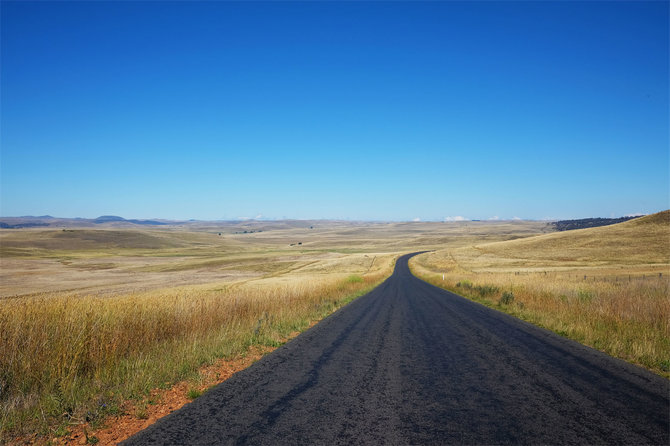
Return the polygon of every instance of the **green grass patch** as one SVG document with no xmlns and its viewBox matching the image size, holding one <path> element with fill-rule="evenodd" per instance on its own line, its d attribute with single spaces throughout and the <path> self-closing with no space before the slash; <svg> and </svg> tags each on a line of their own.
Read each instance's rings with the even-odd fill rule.
<svg viewBox="0 0 670 446">
<path fill-rule="evenodd" d="M 197 398 L 201 396 L 202 394 L 203 393 L 199 390 L 195 388 L 192 388 L 188 390 L 187 394 L 187 398 L 188 398 L 192 400 Z"/>
</svg>

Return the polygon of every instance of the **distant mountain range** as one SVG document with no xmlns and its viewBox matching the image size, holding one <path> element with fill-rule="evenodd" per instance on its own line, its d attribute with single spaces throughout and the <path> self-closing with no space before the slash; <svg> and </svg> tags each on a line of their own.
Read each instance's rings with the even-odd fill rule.
<svg viewBox="0 0 670 446">
<path fill-rule="evenodd" d="M 12 224 L 7 223 L 3 221 L 0 221 L 0 228 L 5 229 L 17 229 L 22 228 L 39 227 L 43 226 L 47 227 L 51 225 L 49 223 L 37 222 L 32 222 Z"/>
<path fill-rule="evenodd" d="M 0 218 L 0 228 L 7 229 L 14 229 L 38 227 L 61 226 L 70 226 L 74 224 L 86 226 L 107 224 L 114 226 L 142 225 L 147 226 L 152 226 L 167 225 L 177 223 L 168 221 L 150 220 L 126 219 L 122 217 L 108 215 L 99 217 L 94 219 L 76 218 L 58 218 L 47 215 L 43 216 L 6 217 Z"/>
<path fill-rule="evenodd" d="M 165 225 L 169 223 L 155 220 L 148 220 L 126 219 L 122 218 L 124 217 L 114 216 L 101 216 L 93 220 L 93 223 L 99 224 L 113 222 L 126 222 L 134 224 L 143 225 Z"/>
<path fill-rule="evenodd" d="M 324 220 L 282 220 L 264 221 L 251 219 L 247 220 L 205 221 L 194 220 L 182 221 L 159 219 L 142 220 L 138 219 L 126 219 L 120 216 L 104 215 L 94 219 L 78 218 L 61 218 L 45 215 L 43 216 L 0 217 L 0 229 L 13 229 L 47 227 L 69 228 L 74 227 L 121 227 L 183 225 L 198 227 L 224 226 L 239 227 L 243 229 L 276 229 L 290 227 L 304 227 L 309 228 L 316 224 L 324 224 Z M 557 231 L 562 231 L 609 225 L 626 221 L 638 217 L 623 217 L 619 218 L 591 218 L 548 222 Z M 355 226 L 356 222 L 348 221 L 343 223 Z M 327 220 L 332 223 L 338 220 Z"/>
</svg>

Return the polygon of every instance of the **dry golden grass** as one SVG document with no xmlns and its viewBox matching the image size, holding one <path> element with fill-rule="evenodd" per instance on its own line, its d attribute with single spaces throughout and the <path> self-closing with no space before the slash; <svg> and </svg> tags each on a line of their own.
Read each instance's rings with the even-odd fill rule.
<svg viewBox="0 0 670 446">
<path fill-rule="evenodd" d="M 365 292 L 391 273 L 394 259 L 403 252 L 444 247 L 465 247 L 479 242 L 509 240 L 550 231 L 546 223 L 528 222 L 393 223 L 301 222 L 250 222 L 235 226 L 202 224 L 196 228 L 171 227 L 151 228 L 87 228 L 0 230 L 0 425 L 0 437 L 20 432 L 63 433 L 69 423 L 100 419 L 119 410 L 119 401 L 131 397 L 140 398 L 153 388 L 191 377 L 200 365 L 244 352 L 252 345 L 273 345 L 293 331 L 300 331 L 358 294 Z"/>
<path fill-rule="evenodd" d="M 2 425 L 4 431 L 24 431 L 40 426 L 43 430 L 58 420 L 62 423 L 87 420 L 108 414 L 120 398 L 140 396 L 157 386 L 183 378 L 205 362 L 243 352 L 252 344 L 272 345 L 293 331 L 304 329 L 310 321 L 322 317 L 358 293 L 364 292 L 390 274 L 394 256 L 383 256 L 377 267 L 362 275 L 334 275 L 269 278 L 216 290 L 195 286 L 112 297 L 74 296 L 66 294 L 25 297 L 4 300 L 0 306 L 0 386 L 2 392 Z"/>
<path fill-rule="evenodd" d="M 573 266 L 626 265 L 667 264 L 670 260 L 670 211 L 667 211 L 616 225 L 555 233 L 513 241 L 479 245 L 468 250 L 460 250 L 454 253 L 459 262 L 470 264 L 480 269 L 486 266 L 488 259 L 491 266 L 499 266 L 501 260 L 517 262 L 519 266 Z M 477 257 L 472 263 L 468 257 Z"/>
<path fill-rule="evenodd" d="M 176 286 L 244 280 L 278 274 L 317 262 L 344 259 L 353 253 L 368 254 L 371 260 L 377 253 L 395 253 L 488 241 L 507 240 L 549 231 L 545 222 L 523 222 L 388 223 L 298 222 L 292 225 L 280 222 L 248 222 L 233 226 L 203 226 L 197 233 L 187 228 L 173 227 L 120 229 L 116 228 L 97 229 L 85 228 L 0 230 L 0 298 L 64 291 L 80 295 L 113 295 Z M 263 231 L 245 234 L 241 231 Z"/>
<path fill-rule="evenodd" d="M 543 235 L 525 239 L 444 250 L 418 256 L 409 263 L 416 274 L 432 283 L 495 307 L 615 356 L 644 366 L 666 377 L 670 376 L 670 240 L 670 210 L 654 215 L 611 226 Z M 498 303 L 503 292 L 513 292 L 514 302 L 508 305 Z"/>
</svg>

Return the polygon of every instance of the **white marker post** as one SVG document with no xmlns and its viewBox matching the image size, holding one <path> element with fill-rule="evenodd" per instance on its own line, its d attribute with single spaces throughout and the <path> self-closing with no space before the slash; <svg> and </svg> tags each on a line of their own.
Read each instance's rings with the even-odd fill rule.
<svg viewBox="0 0 670 446">
<path fill-rule="evenodd" d="M 442 279 L 444 282 L 445 277 L 444 273 Z"/>
</svg>

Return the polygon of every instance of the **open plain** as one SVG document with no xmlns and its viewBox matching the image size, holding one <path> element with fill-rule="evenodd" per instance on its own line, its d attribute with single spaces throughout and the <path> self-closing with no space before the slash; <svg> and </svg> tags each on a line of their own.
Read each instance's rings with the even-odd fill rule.
<svg viewBox="0 0 670 446">
<path fill-rule="evenodd" d="M 61 438 L 67 442 L 69 432 L 82 422 L 93 432 L 127 410 L 129 399 L 135 408 L 155 404 L 154 390 L 185 379 L 195 387 L 203 379 L 198 369 L 221 358 L 236 358 L 256 347 L 274 347 L 390 277 L 397 257 L 408 252 L 427 251 L 409 262 L 415 274 L 427 280 L 668 377 L 668 251 L 664 247 L 670 232 L 667 212 L 607 227 L 556 233 L 550 223 L 529 221 L 374 223 L 334 221 L 305 221 L 191 222 L 144 226 L 119 221 L 92 225 L 64 219 L 49 226 L 0 231 L 0 341 L 2 350 L 0 384 L 2 392 L 2 434 L 4 438 L 37 433 L 37 438 Z M 500 304 L 504 292 L 514 293 L 515 303 Z M 134 415 L 144 417 L 144 409 Z"/>
<path fill-rule="evenodd" d="M 552 230 L 545 222 L 373 223 L 314 221 L 212 223 L 195 222 L 147 227 L 118 221 L 93 224 L 75 220 L 48 220 L 50 227 L 7 229 L 0 231 L 0 348 L 5 354 L 1 356 L 2 435 L 38 432 L 43 435 L 66 434 L 74 423 L 91 422 L 95 426 L 108 416 L 120 413 L 125 399 L 144 400 L 151 390 L 187 378 L 197 383 L 199 366 L 243 354 L 253 345 L 275 346 L 295 330 L 300 331 L 390 275 L 396 256 L 415 248 L 434 249 L 440 246 L 462 246 L 477 240 L 509 240 Z"/>
<path fill-rule="evenodd" d="M 494 223 L 472 222 L 446 223 L 378 223 L 313 221 L 222 223 L 196 223 L 148 228 L 114 223 L 83 227 L 76 226 L 76 221 L 66 221 L 53 228 L 12 229 L 0 231 L 0 251 L 2 266 L 0 273 L 0 297 L 13 297 L 60 291 L 77 294 L 115 294 L 175 286 L 219 282 L 226 283 L 286 275 L 298 275 L 324 272 L 328 274 L 346 274 L 366 272 L 376 254 L 404 252 L 413 249 L 434 249 L 447 246 L 462 246 L 473 242 L 505 240 L 552 231 L 545 222 L 502 222 Z M 358 266 L 347 266 L 355 257 L 369 260 L 360 260 Z"/>
</svg>

